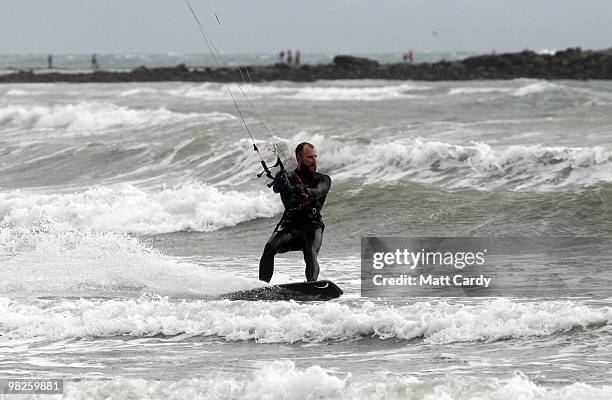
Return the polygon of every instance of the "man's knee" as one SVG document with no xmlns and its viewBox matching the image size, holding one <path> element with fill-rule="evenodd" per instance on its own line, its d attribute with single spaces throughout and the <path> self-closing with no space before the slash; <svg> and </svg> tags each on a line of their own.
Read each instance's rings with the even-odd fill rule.
<svg viewBox="0 0 612 400">
<path fill-rule="evenodd" d="M 264 254 L 268 255 L 272 255 L 276 254 L 277 246 L 272 241 L 272 239 L 271 239 L 265 244 L 264 249 Z"/>
<path fill-rule="evenodd" d="M 314 230 L 311 244 L 311 248 L 315 255 L 318 254 L 319 251 L 322 244 L 322 230 Z"/>
<path fill-rule="evenodd" d="M 279 238 L 279 233 L 275 233 L 269 238 L 264 247 L 264 254 L 270 255 L 274 255 L 278 253 L 279 247 L 282 241 L 280 237 Z"/>
<path fill-rule="evenodd" d="M 308 263 L 308 261 L 312 261 L 316 262 L 317 260 L 318 255 L 320 247 L 320 243 L 319 245 L 317 245 L 313 243 L 303 249 L 304 258 Z"/>
<path fill-rule="evenodd" d="M 259 280 L 267 282 L 270 282 L 271 278 L 273 274 L 274 266 L 274 258 L 275 252 L 274 247 L 266 243 L 266 246 L 264 247 L 264 251 L 260 259 L 259 268 Z"/>
</svg>

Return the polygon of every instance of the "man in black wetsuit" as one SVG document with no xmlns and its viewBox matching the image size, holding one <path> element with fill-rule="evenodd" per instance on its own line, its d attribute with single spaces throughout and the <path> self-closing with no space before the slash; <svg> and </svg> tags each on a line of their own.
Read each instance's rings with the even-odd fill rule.
<svg viewBox="0 0 612 400">
<path fill-rule="evenodd" d="M 285 211 L 279 223 L 280 229 L 274 231 L 265 246 L 259 267 L 259 279 L 266 282 L 270 282 L 274 268 L 274 256 L 279 253 L 302 250 L 306 266 L 305 272 L 307 281 L 316 281 L 319 274 L 319 268 L 317 257 L 322 241 L 324 226 L 320 212 L 331 186 L 330 176 L 316 172 L 317 149 L 311 144 L 304 141 L 298 145 L 295 151 L 298 168 L 285 174 L 277 173 L 273 189 L 275 193 L 280 193 Z"/>
</svg>

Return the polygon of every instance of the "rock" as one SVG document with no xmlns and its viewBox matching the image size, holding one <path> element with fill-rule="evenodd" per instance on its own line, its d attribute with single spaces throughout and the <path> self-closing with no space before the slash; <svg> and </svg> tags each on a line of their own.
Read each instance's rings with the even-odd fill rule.
<svg viewBox="0 0 612 400">
<path fill-rule="evenodd" d="M 336 55 L 333 60 L 333 64 L 338 67 L 344 68 L 351 67 L 375 67 L 379 65 L 377 61 L 366 58 L 360 57 L 356 57 L 348 55 Z"/>
<path fill-rule="evenodd" d="M 280 63 L 272 65 L 248 66 L 249 78 L 255 82 L 282 80 L 309 82 L 321 79 L 382 79 L 405 80 L 460 80 L 534 78 L 541 79 L 612 79 L 612 48 L 601 51 L 585 51 L 579 48 L 570 48 L 553 54 L 538 54 L 531 51 L 470 57 L 460 61 L 442 61 L 434 63 L 408 64 L 404 63 L 382 64 L 366 58 L 341 55 L 334 57 L 332 64 L 302 65 L 298 67 Z M 35 73 L 30 70 L 22 70 L 12 73 L 0 75 L 0 82 L 22 83 L 35 82 L 141 82 L 168 81 L 215 82 L 241 82 L 243 78 L 235 66 L 213 67 L 204 67 L 190 70 L 185 64 L 172 67 L 149 68 L 141 66 L 130 71 L 107 71 L 101 70 L 85 73 L 65 73 L 53 72 Z"/>
</svg>

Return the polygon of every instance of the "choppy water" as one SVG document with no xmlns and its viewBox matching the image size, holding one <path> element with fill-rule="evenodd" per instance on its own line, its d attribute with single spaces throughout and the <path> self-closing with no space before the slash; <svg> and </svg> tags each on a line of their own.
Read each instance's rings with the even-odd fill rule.
<svg viewBox="0 0 612 400">
<path fill-rule="evenodd" d="M 187 399 L 201 393 L 210 398 L 612 399 L 612 301 L 610 297 L 524 299 L 512 298 L 484 299 L 365 299 L 359 297 L 359 238 L 364 235 L 445 236 L 608 236 L 612 235 L 612 82 L 514 80 L 477 82 L 328 81 L 305 84 L 282 82 L 259 84 L 244 88 L 288 156 L 299 141 L 309 140 L 319 148 L 319 170 L 332 175 L 333 186 L 323 212 L 327 227 L 321 252 L 322 278 L 332 279 L 345 289 L 345 297 L 328 303 L 218 301 L 221 293 L 258 286 L 257 265 L 263 245 L 281 213 L 281 203 L 256 176 L 259 162 L 223 85 L 177 83 L 0 85 L 0 368 L 3 376 L 65 377 L 68 398 L 105 398 L 114 394 Z M 279 255 L 273 282 L 303 280 L 302 256 L 292 253 Z M 272 161 L 265 131 L 244 101 L 239 101 L 264 152 Z M 592 278 L 593 288 L 609 283 Z"/>
</svg>

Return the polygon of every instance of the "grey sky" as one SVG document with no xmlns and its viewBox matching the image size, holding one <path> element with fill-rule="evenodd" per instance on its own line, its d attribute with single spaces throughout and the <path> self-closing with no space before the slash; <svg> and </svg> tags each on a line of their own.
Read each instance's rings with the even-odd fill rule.
<svg viewBox="0 0 612 400">
<path fill-rule="evenodd" d="M 226 52 L 275 52 L 282 48 L 299 48 L 307 52 L 374 51 L 439 50 L 513 51 L 525 49 L 557 49 L 572 46 L 587 48 L 606 48 L 612 45 L 612 0 L 518 0 L 514 1 L 488 0 L 389 0 L 385 1 L 341 0 L 191 0 L 200 18 L 219 49 Z M 195 24 L 183 0 L 0 0 L 0 53 L 176 52 L 206 52 Z M 221 25 L 216 22 L 215 13 L 220 17 Z"/>
</svg>

